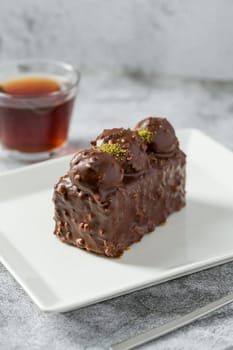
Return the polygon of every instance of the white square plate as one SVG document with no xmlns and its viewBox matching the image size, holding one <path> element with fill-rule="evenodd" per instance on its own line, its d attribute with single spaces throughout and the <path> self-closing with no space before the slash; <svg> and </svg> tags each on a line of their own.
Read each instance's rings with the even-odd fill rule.
<svg viewBox="0 0 233 350">
<path fill-rule="evenodd" d="M 3 263 L 42 310 L 54 312 L 66 311 L 100 301 L 151 285 L 162 282 L 225 262 L 233 259 L 233 154 L 228 150 L 197 130 L 182 130 L 178 133 L 182 148 L 187 154 L 188 165 L 187 170 L 187 207 L 172 215 L 164 226 L 158 227 L 154 233 L 146 235 L 140 243 L 136 243 L 118 260 L 95 255 L 62 243 L 52 234 L 54 229 L 52 195 L 54 182 L 68 169 L 70 156 L 38 164 L 19 170 L 0 175 L 0 256 Z"/>
</svg>

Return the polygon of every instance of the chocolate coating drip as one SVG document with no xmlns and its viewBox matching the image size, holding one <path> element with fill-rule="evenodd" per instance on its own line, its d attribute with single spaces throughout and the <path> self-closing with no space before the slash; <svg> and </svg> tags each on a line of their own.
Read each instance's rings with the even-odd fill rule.
<svg viewBox="0 0 233 350">
<path fill-rule="evenodd" d="M 145 153 L 146 147 L 143 141 L 135 130 L 126 129 L 122 128 L 116 128 L 112 129 L 105 129 L 95 140 L 90 143 L 95 146 L 100 146 L 104 144 L 119 144 L 124 151 L 124 154 L 121 159 L 119 159 L 120 163 L 124 170 L 126 174 L 128 174 L 144 170 L 149 167 L 149 162 L 147 154 Z"/>
<path fill-rule="evenodd" d="M 178 140 L 175 134 L 174 128 L 172 126 L 167 120 L 166 118 L 160 118 L 150 117 L 141 121 L 137 124 L 135 128 L 136 130 L 141 129 L 145 129 L 152 133 L 151 141 L 147 145 L 149 151 L 156 153 L 158 157 L 168 157 L 172 156 L 177 149 L 179 145 Z"/>
<path fill-rule="evenodd" d="M 75 155 L 70 163 L 70 168 L 67 174 L 60 178 L 55 186 L 53 199 L 55 204 L 55 234 L 64 242 L 86 250 L 112 257 L 120 256 L 131 244 L 140 240 L 145 234 L 154 230 L 156 226 L 164 222 L 170 214 L 181 209 L 185 204 L 185 168 L 186 162 L 184 153 L 179 149 L 179 144 L 172 127 L 166 119 L 156 118 L 151 117 L 139 122 L 134 131 L 122 129 L 104 130 L 92 144 L 97 148 L 104 144 L 116 144 L 125 151 L 119 153 L 120 157 L 114 156 L 98 149 L 92 149 L 82 150 Z M 145 140 L 138 135 L 138 130 L 142 128 L 148 129 L 150 138 Z M 115 150 L 119 150 L 118 146 Z"/>
</svg>

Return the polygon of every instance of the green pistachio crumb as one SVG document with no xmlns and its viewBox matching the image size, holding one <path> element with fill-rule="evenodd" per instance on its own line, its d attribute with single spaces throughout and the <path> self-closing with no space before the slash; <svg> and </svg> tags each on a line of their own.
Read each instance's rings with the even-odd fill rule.
<svg viewBox="0 0 233 350">
<path fill-rule="evenodd" d="M 152 139 L 152 132 L 151 132 L 148 130 L 144 128 L 142 128 L 138 130 L 138 133 L 140 137 L 145 141 L 143 142 L 150 143 Z"/>
<path fill-rule="evenodd" d="M 107 153 L 113 155 L 116 159 L 121 160 L 124 156 L 126 152 L 120 145 L 121 144 L 112 144 L 104 143 L 100 146 L 94 146 L 94 149 L 99 151 Z"/>
<path fill-rule="evenodd" d="M 157 159 L 154 153 L 152 152 L 148 154 L 148 158 L 151 160 L 156 160 Z"/>
</svg>

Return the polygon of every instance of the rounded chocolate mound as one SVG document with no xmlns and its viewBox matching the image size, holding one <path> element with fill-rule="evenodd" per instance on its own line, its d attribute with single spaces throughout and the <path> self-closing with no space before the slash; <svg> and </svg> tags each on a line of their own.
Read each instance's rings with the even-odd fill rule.
<svg viewBox="0 0 233 350">
<path fill-rule="evenodd" d="M 96 148 L 105 152 L 113 153 L 112 154 L 119 162 L 124 169 L 125 174 L 128 174 L 138 172 L 147 169 L 149 165 L 148 157 L 146 153 L 146 145 L 135 130 L 126 129 L 122 128 L 116 128 L 112 129 L 105 129 L 92 143 Z"/>
<path fill-rule="evenodd" d="M 98 193 L 96 192 L 106 191 L 119 186 L 122 181 L 123 177 L 123 170 L 120 165 L 114 157 L 109 154 L 92 149 L 88 149 L 79 151 L 73 158 L 70 163 L 69 175 L 72 182 L 75 185 L 80 189 L 89 192 Z"/>
<path fill-rule="evenodd" d="M 147 145 L 149 151 L 153 152 L 157 154 L 168 155 L 173 154 L 179 145 L 178 140 L 175 134 L 174 128 L 172 126 L 167 120 L 166 118 L 149 117 L 141 121 L 137 124 L 135 128 L 144 140 Z"/>
</svg>

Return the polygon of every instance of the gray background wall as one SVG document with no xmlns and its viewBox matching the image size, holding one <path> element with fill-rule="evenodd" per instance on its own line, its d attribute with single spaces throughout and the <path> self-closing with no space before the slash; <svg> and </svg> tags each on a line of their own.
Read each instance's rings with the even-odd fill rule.
<svg viewBox="0 0 233 350">
<path fill-rule="evenodd" d="M 82 70 L 98 70 L 102 69 L 139 71 L 174 74 L 206 78 L 227 79 L 233 79 L 233 1 L 228 0 L 67 0 L 0 0 L 0 60 L 5 61 L 9 59 L 28 57 L 47 57 L 61 59 L 79 64 Z"/>
</svg>

